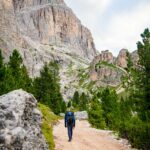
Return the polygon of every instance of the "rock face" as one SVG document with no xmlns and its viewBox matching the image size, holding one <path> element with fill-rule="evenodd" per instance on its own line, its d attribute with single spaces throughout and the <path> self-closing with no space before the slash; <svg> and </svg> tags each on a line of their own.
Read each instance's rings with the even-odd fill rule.
<svg viewBox="0 0 150 150">
<path fill-rule="evenodd" d="M 112 65 L 112 67 L 108 65 L 109 66 L 105 65 L 101 64 L 103 65 L 100 65 L 100 68 L 91 70 L 90 75 L 91 80 L 93 81 L 97 81 L 100 83 L 97 85 L 105 86 L 109 85 L 112 86 L 116 86 L 120 84 L 121 82 L 121 78 L 124 73 L 123 71 L 118 68 L 114 66 L 114 68 Z"/>
<path fill-rule="evenodd" d="M 67 7 L 63 0 L 5 0 L 1 0 L 0 7 L 0 47 L 3 51 L 4 55 L 8 57 L 10 53 L 14 48 L 19 49 L 24 59 L 24 61 L 32 77 L 36 75 L 33 74 L 43 66 L 43 63 L 49 61 L 53 59 L 58 60 L 64 63 L 68 60 L 68 53 L 82 58 L 86 60 L 92 60 L 96 54 L 96 52 L 92 36 L 90 32 L 87 28 L 83 26 L 79 20 L 74 14 L 71 9 Z"/>
<path fill-rule="evenodd" d="M 127 54 L 128 50 L 126 49 L 121 49 L 116 59 L 112 54 L 112 53 L 107 50 L 106 51 L 102 51 L 100 55 L 96 56 L 93 60 L 90 65 L 91 65 L 90 74 L 90 78 L 92 81 L 96 81 L 99 82 L 100 85 L 106 85 L 116 86 L 120 84 L 121 83 L 121 79 L 122 75 L 127 74 L 125 68 L 127 68 L 128 58 Z M 139 68 L 138 62 L 139 58 L 137 51 L 133 51 L 135 52 L 129 53 L 129 54 L 133 63 L 133 67 Z"/>
<path fill-rule="evenodd" d="M 104 61 L 110 63 L 114 63 L 114 57 L 111 52 L 108 51 L 110 50 L 104 50 L 106 51 L 101 51 L 101 54 L 97 55 L 94 59 L 94 62 L 95 64 L 99 62 L 100 60 L 100 62 Z"/>
<path fill-rule="evenodd" d="M 33 96 L 21 90 L 16 90 L 0 97 L 0 149 L 3 150 L 34 150 L 32 149 L 39 150 L 48 150 L 47 144 L 46 143 L 41 132 L 40 123 L 41 125 L 41 114 L 37 108 L 36 109 L 37 103 L 37 102 Z"/>
<path fill-rule="evenodd" d="M 112 54 L 112 53 L 107 50 L 106 51 L 102 51 L 100 55 L 96 56 L 93 60 L 91 64 L 90 77 L 91 80 L 93 81 L 97 81 L 98 85 L 105 86 L 109 85 L 112 86 L 116 86 L 120 84 L 121 82 L 121 78 L 124 73 L 126 73 L 126 71 L 122 68 L 126 68 L 127 66 L 127 59 L 126 54 L 127 50 L 123 49 L 122 49 L 119 54 L 117 58 L 115 58 Z"/>
<path fill-rule="evenodd" d="M 119 53 L 119 54 L 116 60 L 116 64 L 121 67 L 123 68 L 127 68 L 127 51 L 129 50 L 125 49 L 122 49 Z"/>
</svg>

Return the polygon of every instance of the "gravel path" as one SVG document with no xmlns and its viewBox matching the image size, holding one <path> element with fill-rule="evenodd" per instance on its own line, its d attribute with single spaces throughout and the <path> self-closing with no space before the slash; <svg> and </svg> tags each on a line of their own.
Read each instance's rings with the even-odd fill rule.
<svg viewBox="0 0 150 150">
<path fill-rule="evenodd" d="M 73 140 L 70 142 L 68 142 L 67 131 L 67 130 L 64 126 L 64 122 L 62 119 L 54 128 L 53 132 L 55 141 L 55 146 L 56 150 L 130 150 L 129 145 L 128 147 L 125 143 L 124 145 L 124 140 L 116 140 L 114 136 L 111 133 L 111 131 L 99 130 L 95 129 L 90 127 L 89 123 L 86 121 L 76 121 L 76 127 L 74 130 Z"/>
</svg>

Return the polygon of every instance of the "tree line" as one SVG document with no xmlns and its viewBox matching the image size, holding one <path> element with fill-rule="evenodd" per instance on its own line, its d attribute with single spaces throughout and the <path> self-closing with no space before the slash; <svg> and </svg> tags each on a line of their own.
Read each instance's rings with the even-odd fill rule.
<svg viewBox="0 0 150 150">
<path fill-rule="evenodd" d="M 66 105 L 60 92 L 59 75 L 59 67 L 57 63 L 55 62 L 50 62 L 49 64 L 45 64 L 41 70 L 40 72 L 40 76 L 33 79 L 29 77 L 27 70 L 24 64 L 23 65 L 23 60 L 21 56 L 17 50 L 13 50 L 13 51 L 9 58 L 9 62 L 4 64 L 4 60 L 2 55 L 2 51 L 0 49 L 0 95 L 6 94 L 7 93 L 13 90 L 20 89 L 20 88 L 24 90 L 33 94 L 38 101 L 44 104 L 49 106 L 54 113 L 58 114 L 61 112 L 65 112 L 66 110 Z"/>
</svg>

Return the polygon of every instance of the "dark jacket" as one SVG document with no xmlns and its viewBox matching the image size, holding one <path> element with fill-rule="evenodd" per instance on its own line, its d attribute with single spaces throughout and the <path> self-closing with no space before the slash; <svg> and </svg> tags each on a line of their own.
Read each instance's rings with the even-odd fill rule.
<svg viewBox="0 0 150 150">
<path fill-rule="evenodd" d="M 69 114 L 70 112 L 73 117 L 73 122 L 72 127 L 75 127 L 75 119 L 74 112 L 69 111 L 65 113 L 64 123 L 66 128 L 68 126 L 67 121 Z"/>
</svg>

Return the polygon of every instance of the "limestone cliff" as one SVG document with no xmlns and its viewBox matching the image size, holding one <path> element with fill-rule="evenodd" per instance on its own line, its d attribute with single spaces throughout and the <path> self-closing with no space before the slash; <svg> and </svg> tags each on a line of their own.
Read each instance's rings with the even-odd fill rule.
<svg viewBox="0 0 150 150">
<path fill-rule="evenodd" d="M 90 77 L 92 81 L 96 81 L 100 83 L 100 85 L 104 85 L 104 86 L 108 85 L 112 86 L 116 86 L 120 84 L 121 84 L 121 77 L 127 72 L 123 69 L 127 67 L 127 50 L 125 49 L 121 49 L 123 50 L 120 50 L 119 54 L 116 59 L 111 52 L 108 51 L 110 50 L 102 51 L 99 55 L 95 57 L 91 63 Z"/>
<path fill-rule="evenodd" d="M 114 57 L 112 53 L 110 52 L 108 51 L 110 50 L 104 50 L 106 51 L 101 51 L 101 53 L 94 58 L 92 62 L 92 63 L 96 64 L 100 61 L 101 63 L 102 61 L 110 63 L 114 63 Z"/>
<path fill-rule="evenodd" d="M 57 60 L 63 64 L 67 64 L 70 60 L 69 55 L 76 56 L 87 61 L 92 60 L 96 54 L 96 52 L 92 36 L 89 30 L 81 24 L 80 20 L 75 16 L 71 9 L 67 7 L 67 6 L 63 0 L 1 0 L 0 7 L 0 47 L 3 51 L 3 52 L 7 58 L 11 51 L 15 48 L 21 51 L 22 56 L 31 76 L 36 76 L 44 62 L 47 62 L 53 59 Z"/>
<path fill-rule="evenodd" d="M 129 50 L 125 49 L 121 49 L 123 50 L 120 50 L 119 54 L 116 60 L 116 64 L 121 67 L 123 68 L 127 68 L 127 51 Z"/>
</svg>

